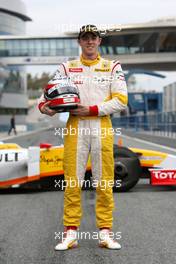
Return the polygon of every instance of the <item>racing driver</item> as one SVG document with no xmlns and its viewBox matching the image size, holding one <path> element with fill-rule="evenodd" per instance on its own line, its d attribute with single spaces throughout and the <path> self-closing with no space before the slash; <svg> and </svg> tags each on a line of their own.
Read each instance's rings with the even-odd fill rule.
<svg viewBox="0 0 176 264">
<path fill-rule="evenodd" d="M 125 110 L 127 103 L 127 88 L 123 72 L 119 61 L 112 61 L 102 58 L 98 51 L 101 41 L 101 34 L 95 25 L 86 25 L 81 28 L 78 37 L 78 42 L 81 48 L 82 53 L 79 59 L 65 62 L 59 65 L 54 78 L 70 77 L 78 87 L 80 96 L 80 103 L 77 108 L 71 110 L 67 124 L 68 132 L 70 127 L 75 129 L 76 133 L 68 133 L 64 138 L 64 176 L 66 181 L 75 180 L 77 184 L 74 188 L 68 183 L 64 193 L 64 209 L 63 222 L 65 235 L 60 244 L 56 245 L 55 250 L 64 250 L 78 246 L 78 231 L 82 214 L 81 201 L 81 184 L 78 183 L 83 181 L 89 154 L 91 158 L 91 165 L 93 180 L 99 182 L 103 180 L 107 182 L 106 188 L 102 188 L 101 184 L 97 184 L 96 189 L 96 223 L 99 230 L 99 246 L 111 249 L 120 249 L 121 245 L 110 236 L 110 232 L 113 224 L 113 212 L 114 206 L 112 186 L 108 181 L 114 181 L 113 135 L 112 127 L 110 117 L 111 114 Z M 39 101 L 38 107 L 42 113 L 51 116 L 57 113 L 49 108 L 49 104 L 42 95 Z M 102 135 L 101 131 L 107 132 Z"/>
</svg>

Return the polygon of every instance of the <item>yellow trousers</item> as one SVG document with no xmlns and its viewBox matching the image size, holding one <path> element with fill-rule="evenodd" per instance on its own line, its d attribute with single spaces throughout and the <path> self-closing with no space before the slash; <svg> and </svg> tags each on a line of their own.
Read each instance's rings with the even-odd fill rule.
<svg viewBox="0 0 176 264">
<path fill-rule="evenodd" d="M 81 184 L 78 184 L 83 181 L 89 155 L 90 153 L 93 180 L 96 184 L 102 182 L 96 189 L 96 223 L 98 228 L 107 227 L 111 228 L 113 219 L 112 215 L 114 207 L 112 184 L 114 180 L 114 169 L 113 146 L 113 134 L 111 121 L 108 116 L 100 117 L 82 117 L 70 116 L 66 126 L 67 130 L 64 139 L 64 175 L 66 183 L 66 187 L 64 195 L 64 213 L 63 220 L 64 226 L 80 226 L 80 222 L 82 214 L 81 201 Z M 70 184 L 71 180 L 72 184 Z"/>
</svg>

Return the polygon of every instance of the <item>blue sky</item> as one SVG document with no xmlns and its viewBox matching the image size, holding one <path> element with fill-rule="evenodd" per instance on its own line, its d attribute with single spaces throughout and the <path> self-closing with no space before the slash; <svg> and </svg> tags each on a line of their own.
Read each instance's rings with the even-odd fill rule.
<svg viewBox="0 0 176 264">
<path fill-rule="evenodd" d="M 28 35 L 46 35 L 59 34 L 60 32 L 73 30 L 78 28 L 84 24 L 91 23 L 101 25 L 118 25 L 122 24 L 146 22 L 163 17 L 176 17 L 176 0 L 106 0 L 88 0 L 90 1 L 77 0 L 73 1 L 69 0 L 27 0 L 22 0 L 26 5 L 27 13 L 33 20 L 33 22 L 29 22 L 26 27 Z M 163 86 L 176 80 L 175 73 L 165 73 L 167 78 L 161 80 L 155 77 L 141 76 L 137 76 L 138 86 L 139 87 L 152 90 L 154 89 L 161 90 Z M 56 66 L 48 68 L 44 67 L 43 69 L 48 70 L 52 72 L 56 70 Z M 31 67 L 28 69 L 33 72 L 37 72 L 39 68 Z"/>
</svg>

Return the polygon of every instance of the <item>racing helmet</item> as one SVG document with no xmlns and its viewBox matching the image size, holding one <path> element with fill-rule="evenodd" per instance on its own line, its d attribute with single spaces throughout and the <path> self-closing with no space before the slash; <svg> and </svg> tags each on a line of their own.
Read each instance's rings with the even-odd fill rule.
<svg viewBox="0 0 176 264">
<path fill-rule="evenodd" d="M 49 107 L 49 108 L 54 110 L 58 112 L 66 112 L 70 110 L 71 109 L 75 109 L 80 101 L 79 92 L 77 86 L 67 77 L 59 77 L 61 78 L 54 79 L 49 82 L 48 83 L 45 89 L 44 94 L 45 99 L 50 102 Z"/>
</svg>

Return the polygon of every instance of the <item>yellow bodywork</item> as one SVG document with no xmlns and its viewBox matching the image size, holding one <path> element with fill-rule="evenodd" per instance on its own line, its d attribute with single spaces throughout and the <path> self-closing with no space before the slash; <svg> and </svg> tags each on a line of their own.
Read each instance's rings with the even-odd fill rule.
<svg viewBox="0 0 176 264">
<path fill-rule="evenodd" d="M 4 144 L 0 144 L 0 150 L 11 149 L 21 149 L 21 148 L 18 144 L 12 143 L 6 143 Z"/>
<path fill-rule="evenodd" d="M 41 149 L 40 152 L 40 175 L 43 176 L 48 176 L 52 174 L 53 175 L 63 174 L 63 158 L 64 148 L 62 147 L 51 147 L 53 148 L 45 149 Z"/>
<path fill-rule="evenodd" d="M 40 173 L 41 177 L 43 177 L 53 175 L 60 175 L 64 174 L 63 165 L 63 161 L 64 147 L 57 146 L 59 147 L 52 147 L 48 149 L 41 149 L 40 152 Z M 89 158 L 87 166 L 87 170 L 91 168 L 91 165 L 90 158 Z"/>
<path fill-rule="evenodd" d="M 160 164 L 163 160 L 167 158 L 168 155 L 167 154 L 162 152 L 149 150 L 143 149 L 134 148 L 130 148 L 133 152 L 138 154 L 139 155 L 139 159 L 140 161 L 141 167 L 152 167 Z"/>
</svg>

